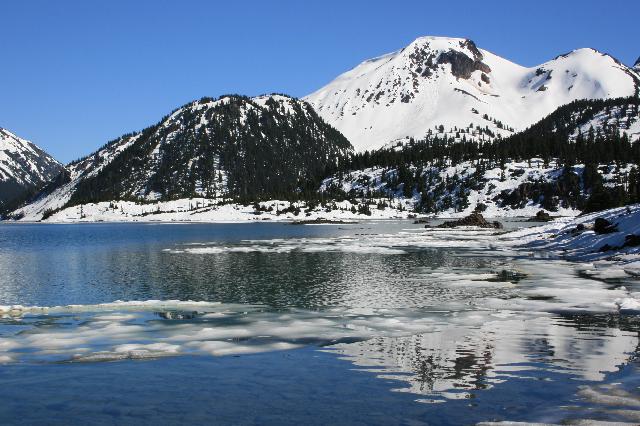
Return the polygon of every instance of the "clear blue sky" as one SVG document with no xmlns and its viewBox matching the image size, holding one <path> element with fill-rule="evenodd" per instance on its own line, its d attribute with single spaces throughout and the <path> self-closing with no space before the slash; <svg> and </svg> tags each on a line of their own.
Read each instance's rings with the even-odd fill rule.
<svg viewBox="0 0 640 426">
<path fill-rule="evenodd" d="M 64 163 L 86 154 L 121 134 L 151 125 L 175 108 L 191 100 L 228 93 L 254 95 L 278 91 L 300 97 L 306 95 L 363 60 L 403 47 L 420 35 L 468 36 L 483 48 L 529 67 L 576 48 L 589 46 L 611 54 L 629 65 L 640 55 L 638 24 L 640 2 L 636 0 L 578 1 L 462 1 L 300 1 L 112 1 L 13 1 L 3 2 L 0 13 L 0 125 L 38 144 Z"/>
</svg>

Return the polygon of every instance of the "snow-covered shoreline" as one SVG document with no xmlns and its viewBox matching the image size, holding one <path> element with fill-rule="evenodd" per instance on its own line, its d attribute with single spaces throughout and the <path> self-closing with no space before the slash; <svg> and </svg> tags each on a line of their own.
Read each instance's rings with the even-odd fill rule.
<svg viewBox="0 0 640 426">
<path fill-rule="evenodd" d="M 621 255 L 640 255 L 640 246 L 629 242 L 626 236 L 635 235 L 640 235 L 640 204 L 606 210 L 572 218 L 568 217 L 558 218 L 546 224 L 537 227 L 520 229 L 509 234 L 509 239 L 519 240 L 522 246 L 552 254 L 557 254 L 569 260 L 576 261 L 595 261 Z M 596 219 L 605 220 L 610 226 L 600 229 L 596 225 Z"/>
<path fill-rule="evenodd" d="M 520 249 L 531 250 L 532 255 L 560 259 L 580 264 L 580 273 L 587 277 L 598 280 L 636 280 L 640 278 L 640 203 L 629 206 L 607 210 L 573 218 L 561 218 L 539 227 L 521 229 L 505 235 L 504 242 Z M 622 286 L 620 290 L 628 291 L 628 295 L 615 300 L 620 312 L 636 313 L 640 311 L 640 292 L 637 287 L 629 288 Z M 601 221 L 597 225 L 596 220 Z"/>
<path fill-rule="evenodd" d="M 305 203 L 276 200 L 265 201 L 254 204 L 221 203 L 217 200 L 202 198 L 193 198 L 151 203 L 139 203 L 128 201 L 116 201 L 85 204 L 60 210 L 41 220 L 39 215 L 26 215 L 16 221 L 5 221 L 0 223 L 17 222 L 39 223 L 130 222 L 239 223 L 267 221 L 293 222 L 300 221 L 348 221 L 386 219 L 400 219 L 414 217 L 411 211 L 412 203 L 408 200 L 400 200 L 395 203 L 393 208 L 377 209 L 375 204 L 371 204 L 367 215 L 358 211 L 359 204 L 353 204 L 349 201 L 329 202 L 323 207 L 322 205 L 310 206 Z"/>
<path fill-rule="evenodd" d="M 114 201 L 84 204 L 53 211 L 43 215 L 41 210 L 27 208 L 15 211 L 13 217 L 0 223 L 71 223 L 94 222 L 161 222 L 236 223 L 263 221 L 343 221 L 405 219 L 420 217 L 444 219 L 464 217 L 473 210 L 473 205 L 463 211 L 457 212 L 451 209 L 437 214 L 424 214 L 415 212 L 417 198 L 395 197 L 391 198 L 379 198 L 338 201 L 331 200 L 321 203 L 292 202 L 283 200 L 271 200 L 250 204 L 243 204 L 224 202 L 220 199 L 196 198 L 187 198 L 168 201 L 145 202 L 123 201 Z M 483 213 L 486 217 L 501 218 L 532 217 L 540 210 L 539 206 L 530 203 L 522 209 L 500 208 L 493 206 Z M 553 216 L 575 216 L 580 212 L 570 209 L 560 209 L 556 212 L 546 212 Z"/>
</svg>

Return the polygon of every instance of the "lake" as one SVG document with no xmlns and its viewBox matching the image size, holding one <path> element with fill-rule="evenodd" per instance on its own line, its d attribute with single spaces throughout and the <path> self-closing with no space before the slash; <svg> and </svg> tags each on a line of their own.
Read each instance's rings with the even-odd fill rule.
<svg viewBox="0 0 640 426">
<path fill-rule="evenodd" d="M 640 288 L 634 279 L 596 280 L 584 271 L 589 267 L 514 248 L 515 241 L 495 230 L 439 230 L 400 220 L 328 225 L 292 225 L 285 223 L 205 224 L 0 224 L 0 306 L 0 420 L 1 424 L 204 424 L 471 424 L 506 421 L 569 423 L 587 419 L 634 424 L 640 422 L 639 316 L 618 314 L 613 301 L 627 290 Z M 506 224 L 508 230 L 531 225 L 514 219 Z"/>
</svg>

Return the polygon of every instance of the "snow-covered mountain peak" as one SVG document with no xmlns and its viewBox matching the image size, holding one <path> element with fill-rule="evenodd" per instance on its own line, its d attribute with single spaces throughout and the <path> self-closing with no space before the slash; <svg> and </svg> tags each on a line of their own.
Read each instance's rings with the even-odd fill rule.
<svg viewBox="0 0 640 426">
<path fill-rule="evenodd" d="M 633 67 L 636 71 L 640 72 L 640 56 L 636 61 Z"/>
<path fill-rule="evenodd" d="M 29 192 L 37 189 L 58 175 L 63 169 L 62 165 L 30 141 L 21 138 L 6 129 L 0 127 L 0 210 L 4 210 L 8 206 L 24 198 Z"/>
<path fill-rule="evenodd" d="M 455 78 L 469 79 L 474 72 L 490 73 L 491 69 L 488 65 L 482 62 L 484 55 L 477 47 L 474 42 L 468 39 L 436 37 L 423 37 L 415 40 L 407 50 L 413 76 L 419 75 L 428 78 L 439 71 L 450 72 Z M 484 80 L 488 81 L 485 74 Z"/>
<path fill-rule="evenodd" d="M 477 47 L 471 39 L 426 36 L 418 38 L 403 49 L 365 61 L 304 99 L 313 105 L 319 115 L 345 135 L 358 151 L 377 149 L 391 142 L 411 138 L 422 138 L 437 131 L 451 136 L 479 139 L 510 135 L 515 130 L 522 130 L 563 105 L 577 99 L 613 98 L 630 96 L 638 92 L 640 81 L 636 73 L 612 57 L 590 48 L 578 49 L 531 68 L 524 67 Z"/>
<path fill-rule="evenodd" d="M 591 48 L 581 48 L 555 58 L 535 68 L 524 77 L 528 80 L 523 86 L 535 92 L 541 92 L 548 91 L 547 101 L 551 102 L 558 101 L 563 102 L 553 107 L 564 104 L 576 99 L 591 99 L 627 96 L 633 95 L 638 83 L 634 80 L 627 67 L 611 56 Z"/>
<path fill-rule="evenodd" d="M 587 47 L 588 48 L 579 48 L 565 54 L 559 55 L 552 60 L 546 63 L 554 63 L 574 65 L 579 64 L 584 67 L 595 63 L 595 64 L 603 66 L 615 66 L 624 68 L 628 68 L 619 61 L 619 60 L 607 53 L 602 52 L 596 49 Z"/>
<path fill-rule="evenodd" d="M 0 127 L 0 149 L 4 152 L 16 152 L 22 150 L 32 150 L 32 146 L 35 147 L 35 145 L 31 144 L 27 141 L 18 137 L 13 133 L 6 129 Z"/>
<path fill-rule="evenodd" d="M 262 107 L 266 107 L 270 103 L 276 104 L 290 114 L 294 113 L 296 106 L 300 106 L 306 115 L 312 107 L 306 103 L 294 98 L 287 95 L 277 94 L 266 94 L 251 98 L 251 101 L 258 105 Z"/>
<path fill-rule="evenodd" d="M 473 41 L 469 39 L 463 38 L 436 36 L 422 36 L 424 37 L 419 37 L 409 44 L 408 48 L 415 47 L 426 50 L 429 50 L 433 52 L 445 52 L 451 50 L 459 51 L 473 57 L 481 54 Z"/>
<path fill-rule="evenodd" d="M 6 129 L 0 127 L 0 181 L 13 180 L 22 185 L 37 185 L 48 180 L 63 166 L 30 141 L 23 139 Z"/>
</svg>

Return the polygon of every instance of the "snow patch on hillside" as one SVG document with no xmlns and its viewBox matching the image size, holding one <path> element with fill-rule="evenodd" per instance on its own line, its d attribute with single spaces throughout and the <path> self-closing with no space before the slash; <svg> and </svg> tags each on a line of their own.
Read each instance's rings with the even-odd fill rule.
<svg viewBox="0 0 640 426">
<path fill-rule="evenodd" d="M 411 196 L 405 198 L 403 184 L 394 184 L 399 170 L 376 167 L 353 171 L 325 179 L 318 190 L 326 194 L 324 204 L 309 206 L 305 203 L 274 200 L 260 202 L 257 206 L 224 202 L 224 193 L 214 198 L 198 197 L 160 202 L 160 194 L 150 193 L 144 202 L 115 201 L 85 204 L 62 209 L 72 195 L 74 182 L 60 187 L 48 197 L 36 201 L 17 211 L 19 220 L 57 222 L 168 222 L 173 221 L 196 222 L 237 222 L 271 220 L 277 221 L 318 220 L 349 220 L 405 218 L 415 215 L 421 201 L 421 194 L 414 190 Z M 433 198 L 437 213 L 422 211 L 421 215 L 449 218 L 463 217 L 480 208 L 485 217 L 533 217 L 544 208 L 543 199 L 525 198 L 515 206 L 506 201 L 509 195 L 524 185 L 556 182 L 564 170 L 554 162 L 546 164 L 541 158 L 524 162 L 506 162 L 504 169 L 496 167 L 477 173 L 477 163 L 463 162 L 454 166 L 418 168 L 414 166 L 408 167 L 410 174 L 421 173 L 427 191 Z M 612 166 L 598 168 L 606 186 L 614 185 L 619 175 L 629 171 L 630 165 L 619 168 Z M 581 211 L 559 204 L 558 209 L 545 210 L 553 216 L 571 217 L 579 215 Z M 334 201 L 332 196 L 337 188 L 346 197 L 346 201 Z M 585 167 L 576 164 L 572 170 L 579 177 Z"/>
<path fill-rule="evenodd" d="M 592 131 L 595 135 L 602 134 L 606 128 L 617 128 L 620 133 L 626 133 L 631 141 L 635 141 L 640 138 L 640 114 L 630 106 L 623 107 L 616 106 L 609 109 L 599 111 L 591 119 L 577 127 L 570 137 L 574 140 L 581 134 L 586 137 Z"/>
</svg>

